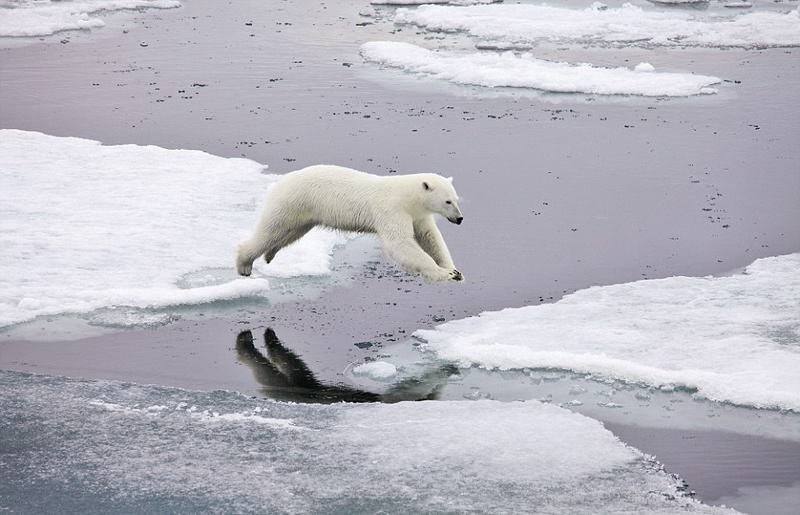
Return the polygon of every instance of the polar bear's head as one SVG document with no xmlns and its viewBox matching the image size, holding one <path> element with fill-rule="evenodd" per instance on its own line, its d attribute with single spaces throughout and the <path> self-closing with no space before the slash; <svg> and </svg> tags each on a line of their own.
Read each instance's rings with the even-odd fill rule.
<svg viewBox="0 0 800 515">
<path fill-rule="evenodd" d="M 422 188 L 425 208 L 432 213 L 438 213 L 453 223 L 457 224 L 461 224 L 463 217 L 458 206 L 458 196 L 452 185 L 452 177 L 446 178 L 433 174 L 431 174 L 423 179 L 421 186 Z"/>
</svg>

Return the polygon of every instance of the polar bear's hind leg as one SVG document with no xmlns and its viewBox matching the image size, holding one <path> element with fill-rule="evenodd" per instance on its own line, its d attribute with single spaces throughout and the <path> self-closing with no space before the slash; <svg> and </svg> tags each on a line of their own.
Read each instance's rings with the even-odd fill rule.
<svg viewBox="0 0 800 515">
<path fill-rule="evenodd" d="M 314 224 L 308 224 L 291 229 L 285 232 L 283 236 L 273 245 L 268 245 L 263 255 L 265 261 L 269 263 L 272 261 L 279 250 L 293 243 L 301 238 L 311 230 L 314 226 Z"/>
<path fill-rule="evenodd" d="M 283 219 L 274 212 L 269 215 L 265 216 L 257 226 L 250 238 L 238 246 L 236 264 L 238 275 L 249 276 L 252 271 L 252 263 L 262 254 L 270 261 L 282 246 L 281 243 L 287 239 L 292 229 L 284 226 Z"/>
</svg>

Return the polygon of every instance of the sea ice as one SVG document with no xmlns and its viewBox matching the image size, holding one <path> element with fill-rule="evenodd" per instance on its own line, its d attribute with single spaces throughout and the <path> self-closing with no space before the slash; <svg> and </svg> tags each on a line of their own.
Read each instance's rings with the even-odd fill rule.
<svg viewBox="0 0 800 515">
<path fill-rule="evenodd" d="M 567 296 L 555 303 L 491 312 L 443 324 L 432 330 L 418 330 L 414 336 L 425 340 L 427 348 L 440 358 L 467 367 L 474 365 L 490 369 L 552 368 L 585 373 L 668 389 L 678 387 L 695 390 L 698 397 L 755 407 L 800 411 L 800 257 L 800 253 L 757 260 L 741 274 L 721 277 L 679 277 L 589 288 Z"/>
<path fill-rule="evenodd" d="M 179 7 L 182 3 L 177 0 L 81 0 L 69 1 L 47 0 L 18 0 L 8 4 L 0 5 L 0 37 L 21 37 L 44 36 L 63 31 L 99 28 L 105 26 L 105 22 L 94 15 L 103 12 L 122 10 L 140 10 L 150 8 L 165 9 Z"/>
<path fill-rule="evenodd" d="M 545 41 L 562 43 L 577 42 L 584 44 L 616 44 L 650 46 L 766 47 L 787 47 L 800 46 L 800 11 L 794 9 L 788 12 L 749 12 L 726 16 L 705 15 L 701 12 L 646 10 L 628 3 L 618 8 L 610 8 L 597 2 L 586 9 L 580 10 L 544 5 L 484 5 L 460 7 L 432 5 L 424 5 L 414 9 L 402 8 L 396 12 L 395 23 L 416 25 L 430 31 L 453 32 L 465 32 L 483 41 L 482 46 L 494 45 L 500 48 L 517 48 Z"/>
<path fill-rule="evenodd" d="M 348 240 L 341 234 L 316 229 L 297 244 L 284 250 L 268 267 L 257 265 L 263 277 L 236 279 L 233 264 L 237 244 L 249 236 L 266 191 L 277 176 L 264 174 L 265 166 L 247 159 L 225 159 L 201 152 L 132 145 L 105 146 L 95 141 L 75 138 L 60 138 L 32 132 L 0 130 L 0 246 L 0 327 L 28 321 L 40 316 L 91 312 L 98 309 L 124 306 L 151 310 L 186 304 L 201 304 L 267 294 L 269 287 L 265 274 L 274 277 L 329 275 L 332 250 Z M 186 279 L 200 274 L 205 278 L 197 283 Z"/>
<path fill-rule="evenodd" d="M 590 65 L 548 61 L 536 58 L 529 54 L 518 56 L 511 52 L 458 54 L 443 51 L 434 52 L 409 43 L 384 41 L 364 43 L 361 48 L 361 54 L 366 60 L 459 84 L 493 87 L 529 88 L 553 92 L 614 95 L 667 96 L 672 97 L 714 93 L 718 90 L 708 86 L 721 82 L 720 78 L 684 73 L 655 73 L 653 66 L 643 62 L 633 70 L 624 67 L 616 68 L 603 68 Z"/>
<path fill-rule="evenodd" d="M 221 391 L 209 393 L 117 382 L 78 380 L 0 371 L 0 449 L 14 449 L 0 458 L 0 494 L 4 508 L 25 514 L 57 510 L 66 513 L 326 513 L 351 515 L 373 513 L 506 513 L 577 514 L 616 513 L 659 514 L 673 513 L 732 514 L 732 510 L 704 505 L 684 494 L 682 482 L 645 455 L 623 444 L 597 421 L 555 406 L 532 402 L 465 401 L 314 405 L 269 401 Z"/>
</svg>

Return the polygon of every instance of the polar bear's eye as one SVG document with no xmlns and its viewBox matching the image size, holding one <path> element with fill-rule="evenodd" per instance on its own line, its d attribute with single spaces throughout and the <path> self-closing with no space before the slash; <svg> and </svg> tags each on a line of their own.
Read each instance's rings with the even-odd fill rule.
<svg viewBox="0 0 800 515">
<path fill-rule="evenodd" d="M 450 205 L 448 204 L 452 204 L 453 203 L 449 200 L 447 200 L 446 203 L 446 204 Z"/>
</svg>

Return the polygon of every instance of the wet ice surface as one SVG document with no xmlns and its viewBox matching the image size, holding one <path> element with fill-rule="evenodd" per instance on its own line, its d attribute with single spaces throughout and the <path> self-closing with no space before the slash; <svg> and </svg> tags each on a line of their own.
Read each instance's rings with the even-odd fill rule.
<svg viewBox="0 0 800 515">
<path fill-rule="evenodd" d="M 471 400 L 486 399 L 508 401 L 533 399 L 567 408 L 603 421 L 645 427 L 673 429 L 700 429 L 787 440 L 800 441 L 800 414 L 778 410 L 761 410 L 729 403 L 708 401 L 693 390 L 671 384 L 657 387 L 600 374 L 582 373 L 564 369 L 527 367 L 508 371 L 489 370 L 477 367 L 459 368 L 457 374 L 450 375 L 439 397 L 446 400 L 467 399 Z M 352 384 L 373 392 L 385 392 L 397 384 L 415 379 L 421 383 L 429 371 L 447 362 L 424 350 L 423 344 L 406 341 L 376 350 L 366 362 L 376 369 L 395 368 L 395 376 L 388 382 L 381 378 L 357 373 L 361 363 L 354 363 L 344 372 Z"/>
<path fill-rule="evenodd" d="M 2 508 L 22 512 L 59 511 L 89 513 L 118 513 L 153 509 L 162 512 L 249 513 L 391 513 L 516 513 L 533 510 L 539 513 L 597 513 L 600 506 L 608 513 L 674 513 L 677 509 L 697 513 L 735 513 L 731 510 L 705 506 L 684 495 L 682 483 L 641 454 L 621 443 L 596 421 L 557 407 L 538 403 L 472 402 L 314 405 L 272 402 L 225 392 L 202 392 L 116 382 L 75 380 L 2 371 L 0 440 L 16 450 L 2 459 Z"/>
</svg>

